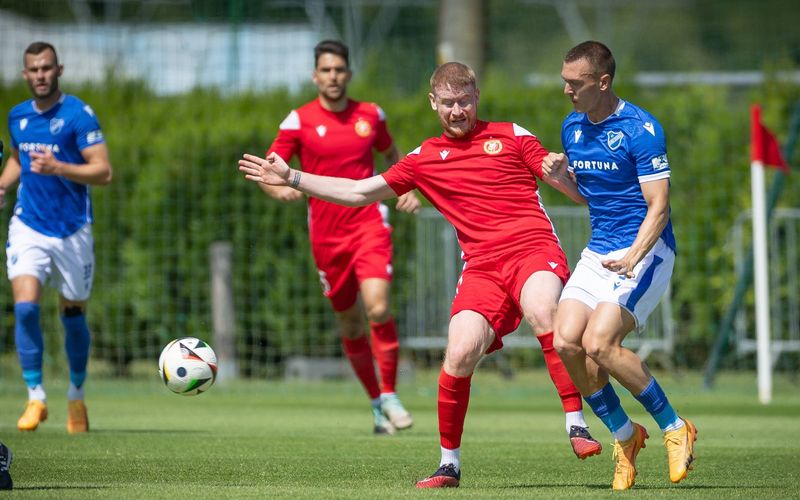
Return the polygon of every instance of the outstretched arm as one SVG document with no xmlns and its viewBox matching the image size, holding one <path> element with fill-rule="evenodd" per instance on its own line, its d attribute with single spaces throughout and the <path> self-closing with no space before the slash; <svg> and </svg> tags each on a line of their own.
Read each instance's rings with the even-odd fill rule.
<svg viewBox="0 0 800 500">
<path fill-rule="evenodd" d="M 396 209 L 400 211 L 414 214 L 418 213 L 421 207 L 421 203 L 415 192 L 413 190 L 399 196 L 396 205 Z M 387 169 L 397 162 L 400 158 L 399 152 L 393 143 L 391 147 L 382 153 L 383 155 Z"/>
<path fill-rule="evenodd" d="M 548 184 L 561 192 L 578 204 L 587 204 L 586 200 L 579 192 L 575 181 L 568 171 L 568 159 L 566 155 L 562 153 L 555 153 L 551 152 L 543 158 L 542 167 L 542 180 Z"/>
<path fill-rule="evenodd" d="M 326 201 L 348 206 L 363 206 L 378 201 L 398 196 L 380 175 L 360 180 L 316 175 L 292 169 L 276 153 L 272 153 L 265 158 L 261 158 L 255 155 L 245 154 L 239 162 L 239 170 L 244 173 L 246 179 L 270 186 L 289 186 L 297 190 Z"/>
</svg>

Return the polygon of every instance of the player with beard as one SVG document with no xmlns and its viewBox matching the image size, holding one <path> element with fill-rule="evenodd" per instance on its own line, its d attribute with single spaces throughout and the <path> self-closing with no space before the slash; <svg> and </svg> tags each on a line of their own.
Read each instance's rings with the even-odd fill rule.
<svg viewBox="0 0 800 500">
<path fill-rule="evenodd" d="M 393 434 L 397 430 L 412 427 L 413 419 L 396 394 L 399 345 L 395 322 L 390 311 L 390 285 L 392 278 L 392 243 L 387 207 L 377 202 L 361 207 L 345 207 L 314 198 L 308 198 L 310 241 L 324 295 L 329 299 L 339 326 L 344 351 L 371 401 L 374 433 Z M 312 79 L 318 90 L 318 98 L 291 112 L 280 125 L 278 134 L 269 150 L 287 161 L 296 155 L 304 172 L 361 179 L 374 175 L 373 150 L 377 150 L 389 166 L 398 160 L 398 153 L 387 127 L 384 112 L 378 105 L 349 99 L 346 90 L 351 77 L 348 46 L 338 41 L 327 40 L 319 43 L 314 50 L 315 64 Z M 289 187 L 260 185 L 272 198 L 288 202 L 302 199 L 304 194 Z M 406 212 L 417 212 L 421 204 L 413 192 L 398 197 L 397 209 Z M 369 335 L 365 334 L 364 316 L 369 323 Z M 379 375 L 375 372 L 376 361 Z"/>
<path fill-rule="evenodd" d="M 8 124 L 11 141 L 11 154 L 0 178 L 0 206 L 4 205 L 6 192 L 19 180 L 17 200 L 10 223 L 6 250 L 8 274 L 14 296 L 15 338 L 23 377 L 28 388 L 28 403 L 17 424 L 20 431 L 33 431 L 48 417 L 46 395 L 42 382 L 43 339 L 40 324 L 40 298 L 43 286 L 47 284 L 59 290 L 59 310 L 65 333 L 65 347 L 69 363 L 70 376 L 67 429 L 71 433 L 87 432 L 89 427 L 84 397 L 84 385 L 90 345 L 90 335 L 85 314 L 95 272 L 92 229 L 93 217 L 89 186 L 104 186 L 111 181 L 112 171 L 102 131 L 92 109 L 76 97 L 62 93 L 59 87 L 59 78 L 63 72 L 54 47 L 47 42 L 36 42 L 25 48 L 22 74 L 34 97 L 14 107 L 9 113 Z"/>
<path fill-rule="evenodd" d="M 573 182 L 565 173 L 542 178 L 541 163 L 547 152 L 532 133 L 515 123 L 488 122 L 477 120 L 479 93 L 474 72 L 465 64 L 450 62 L 437 68 L 431 78 L 429 100 L 443 128 L 443 135 L 427 140 L 383 174 L 357 180 L 311 174 L 290 168 L 279 155 L 271 154 L 264 158 L 245 154 L 238 166 L 248 179 L 267 185 L 287 186 L 323 200 L 350 206 L 362 206 L 418 189 L 455 227 L 465 262 L 453 302 L 445 357 L 439 378 L 438 409 L 441 456 L 439 469 L 431 476 L 416 483 L 418 488 L 457 487 L 461 477 L 460 446 L 469 399 L 472 374 L 483 355 L 503 347 L 503 336 L 514 331 L 524 317 L 543 346 L 545 360 L 567 415 L 567 427 L 575 453 L 581 458 L 599 453 L 601 445 L 589 435 L 583 416 L 581 398 L 553 347 L 552 332 L 558 297 L 569 276 L 568 263 L 539 197 L 537 177 L 579 202 L 584 201 Z"/>
</svg>

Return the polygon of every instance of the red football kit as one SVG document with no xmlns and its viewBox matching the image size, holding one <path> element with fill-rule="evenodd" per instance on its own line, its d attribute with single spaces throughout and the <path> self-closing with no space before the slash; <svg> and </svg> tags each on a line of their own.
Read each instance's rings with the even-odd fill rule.
<svg viewBox="0 0 800 500">
<path fill-rule="evenodd" d="M 390 148 L 393 142 L 387 128 L 384 114 L 378 105 L 349 100 L 346 110 L 339 112 L 332 112 L 322 107 L 318 98 L 289 113 L 281 124 L 279 132 L 268 153 L 275 152 L 287 162 L 297 154 L 303 171 L 321 175 L 359 179 L 374 176 L 373 148 L 383 152 Z M 360 282 L 367 278 L 391 279 L 392 248 L 386 207 L 378 203 L 362 207 L 347 207 L 308 197 L 310 242 L 323 289 L 336 311 L 346 310 L 355 304 Z"/>
<path fill-rule="evenodd" d="M 465 261 L 464 269 L 458 283 L 451 316 L 463 310 L 473 310 L 485 316 L 497 334 L 497 339 L 488 351 L 502 347 L 502 336 L 516 329 L 522 317 L 519 300 L 523 284 L 536 271 L 552 271 L 565 283 L 569 276 L 567 260 L 560 246 L 553 226 L 540 200 L 536 178 L 541 176 L 541 162 L 548 152 L 533 134 L 516 124 L 478 121 L 474 130 L 464 138 L 454 139 L 444 135 L 429 139 L 382 175 L 391 188 L 399 195 L 416 188 L 436 207 L 455 228 Z"/>
</svg>

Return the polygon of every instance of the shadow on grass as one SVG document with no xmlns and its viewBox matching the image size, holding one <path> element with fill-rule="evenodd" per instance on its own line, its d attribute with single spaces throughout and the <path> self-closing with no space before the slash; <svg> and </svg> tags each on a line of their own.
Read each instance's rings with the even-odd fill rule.
<svg viewBox="0 0 800 500">
<path fill-rule="evenodd" d="M 64 486 L 60 485 L 52 486 L 19 486 L 15 484 L 13 490 L 13 491 L 24 490 L 36 491 L 59 490 L 100 490 L 109 488 L 109 486 L 91 485 L 86 485 Z"/>
<path fill-rule="evenodd" d="M 765 486 L 747 485 L 693 485 L 685 484 L 680 486 L 668 486 L 670 485 L 661 486 L 636 485 L 630 490 L 646 490 L 653 491 L 662 490 L 667 491 L 694 490 L 716 490 L 739 489 L 765 489 Z M 573 484 L 557 483 L 547 484 L 542 483 L 538 484 L 523 484 L 499 486 L 498 489 L 530 489 L 553 488 L 586 488 L 592 490 L 605 490 L 612 491 L 610 485 L 605 483 L 601 484 Z"/>
<path fill-rule="evenodd" d="M 91 429 L 90 434 L 199 434 L 203 431 L 184 429 L 119 429 L 107 428 L 105 429 Z"/>
</svg>

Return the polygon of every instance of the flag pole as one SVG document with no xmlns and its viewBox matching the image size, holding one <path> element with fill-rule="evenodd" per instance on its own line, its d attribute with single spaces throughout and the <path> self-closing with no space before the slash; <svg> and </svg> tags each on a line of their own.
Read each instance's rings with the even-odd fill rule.
<svg viewBox="0 0 800 500">
<path fill-rule="evenodd" d="M 767 224 L 765 195 L 765 177 L 764 166 L 761 161 L 752 161 L 751 166 L 751 185 L 753 208 L 752 216 L 753 224 L 753 235 L 755 298 L 757 350 L 757 371 L 759 400 L 763 404 L 770 404 L 772 397 L 772 371 L 770 349 L 769 278 Z"/>
</svg>

